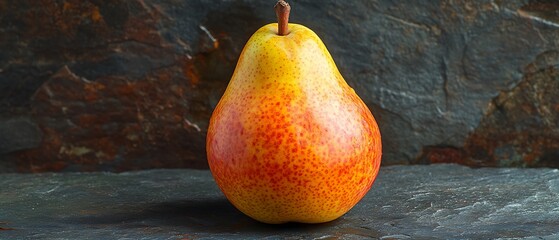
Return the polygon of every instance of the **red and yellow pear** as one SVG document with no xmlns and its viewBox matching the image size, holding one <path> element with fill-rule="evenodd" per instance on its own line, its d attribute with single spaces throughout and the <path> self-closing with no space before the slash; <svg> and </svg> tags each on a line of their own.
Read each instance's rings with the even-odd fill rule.
<svg viewBox="0 0 559 240">
<path fill-rule="evenodd" d="M 212 114 L 207 135 L 207 155 L 210 169 L 218 185 L 230 202 L 243 213 L 261 222 L 276 224 L 290 222 L 313 223 L 327 222 L 338 218 L 350 210 L 368 192 L 379 170 L 381 159 L 381 137 L 376 121 L 367 107 L 342 77 L 326 47 L 314 32 L 302 25 L 288 23 L 289 5 L 280 0 L 276 6 L 279 22 L 266 25 L 256 31 L 245 45 L 227 89 Z"/>
</svg>

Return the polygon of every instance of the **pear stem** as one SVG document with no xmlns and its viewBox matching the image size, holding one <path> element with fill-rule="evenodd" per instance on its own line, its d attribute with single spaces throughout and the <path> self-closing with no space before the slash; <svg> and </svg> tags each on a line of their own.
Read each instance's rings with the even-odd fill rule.
<svg viewBox="0 0 559 240">
<path fill-rule="evenodd" d="M 290 11 L 291 8 L 289 4 L 284 0 L 278 0 L 278 1 L 274 7 L 278 21 L 278 35 L 283 36 L 289 34 L 288 24 Z"/>
</svg>

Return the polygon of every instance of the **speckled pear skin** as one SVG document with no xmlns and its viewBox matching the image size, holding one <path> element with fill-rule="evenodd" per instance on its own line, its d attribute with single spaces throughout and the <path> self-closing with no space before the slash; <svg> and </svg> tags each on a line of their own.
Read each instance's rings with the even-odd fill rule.
<svg viewBox="0 0 559 240">
<path fill-rule="evenodd" d="M 302 25 L 289 24 L 290 33 L 285 36 L 277 36 L 277 24 L 273 23 L 260 28 L 249 40 L 242 52 L 231 80 L 224 94 L 215 109 L 211 118 L 207 136 L 207 153 L 210 169 L 218 185 L 230 202 L 242 212 L 258 221 L 275 224 L 290 222 L 317 223 L 332 221 L 346 213 L 368 192 L 378 173 L 381 161 L 381 137 L 376 121 L 367 107 L 342 77 L 325 46 L 315 33 Z"/>
</svg>

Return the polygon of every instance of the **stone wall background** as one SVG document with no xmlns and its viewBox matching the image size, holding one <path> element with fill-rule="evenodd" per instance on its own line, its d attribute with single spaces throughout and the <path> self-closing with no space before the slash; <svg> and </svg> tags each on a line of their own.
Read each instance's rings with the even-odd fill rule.
<svg viewBox="0 0 559 240">
<path fill-rule="evenodd" d="M 0 4 L 0 172 L 83 171 L 121 171 L 150 168 L 205 167 L 205 134 L 211 112 L 226 87 L 244 43 L 260 26 L 276 20 L 272 8 L 276 1 L 239 0 L 235 1 L 221 0 L 106 0 L 2 0 Z M 449 0 L 413 1 L 369 0 L 339 1 L 290 0 L 292 7 L 291 22 L 302 23 L 315 31 L 324 41 L 344 77 L 372 110 L 381 127 L 384 148 L 383 165 L 454 162 L 474 166 L 559 167 L 559 3 L 552 1 Z"/>
</svg>

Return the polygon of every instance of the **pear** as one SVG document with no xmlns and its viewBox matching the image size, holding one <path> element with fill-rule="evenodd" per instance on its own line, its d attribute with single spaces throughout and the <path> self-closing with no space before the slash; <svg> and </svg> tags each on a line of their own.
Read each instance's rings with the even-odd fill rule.
<svg viewBox="0 0 559 240">
<path fill-rule="evenodd" d="M 338 218 L 350 210 L 370 189 L 379 170 L 381 159 L 381 137 L 376 121 L 367 107 L 342 77 L 326 47 L 315 33 L 305 26 L 289 23 L 280 17 L 280 22 L 266 25 L 257 30 L 247 42 L 239 58 L 236 68 L 224 94 L 217 105 L 211 117 L 206 142 L 208 162 L 214 179 L 228 200 L 243 213 L 261 222 L 275 224 L 290 222 L 319 223 L 331 221 Z M 284 5 L 280 5 L 279 15 L 286 10 Z"/>
</svg>

